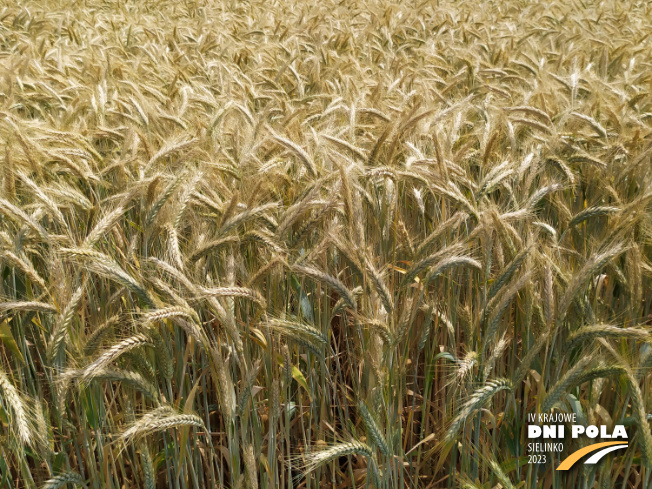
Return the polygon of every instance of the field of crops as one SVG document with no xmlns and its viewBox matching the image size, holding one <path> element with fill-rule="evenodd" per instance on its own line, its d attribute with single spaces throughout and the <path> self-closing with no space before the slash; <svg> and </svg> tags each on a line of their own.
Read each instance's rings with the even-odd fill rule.
<svg viewBox="0 0 652 489">
<path fill-rule="evenodd" d="M 652 489 L 652 287 L 652 4 L 627 1 L 369 1 L 10 0 L 0 11 L 0 489 L 44 488 L 133 489 L 275 488 Z M 570 412 L 585 424 L 627 427 L 629 446 L 594 464 L 556 471 L 563 454 L 549 452 L 546 463 L 528 464 L 527 414 Z M 593 442 L 585 438 L 569 441 L 567 453 Z"/>
</svg>

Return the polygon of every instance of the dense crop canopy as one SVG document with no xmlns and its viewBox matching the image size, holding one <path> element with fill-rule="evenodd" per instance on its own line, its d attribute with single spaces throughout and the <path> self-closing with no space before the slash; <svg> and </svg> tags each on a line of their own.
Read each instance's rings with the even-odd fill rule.
<svg viewBox="0 0 652 489">
<path fill-rule="evenodd" d="M 628 1 L 335 1 L 17 0 L 0 9 L 0 488 L 335 488 L 652 487 L 651 383 L 652 259 L 652 6 Z M 551 453 L 546 464 L 527 465 L 526 416 L 548 411 L 573 413 L 586 425 L 626 425 L 630 444 L 595 465 L 563 473 L 554 470 L 562 455 Z M 581 448 L 583 440 L 570 440 L 567 452 Z"/>
</svg>

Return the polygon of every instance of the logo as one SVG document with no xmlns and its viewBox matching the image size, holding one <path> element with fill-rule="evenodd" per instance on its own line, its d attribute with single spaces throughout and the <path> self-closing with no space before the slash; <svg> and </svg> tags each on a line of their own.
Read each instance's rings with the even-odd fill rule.
<svg viewBox="0 0 652 489">
<path fill-rule="evenodd" d="M 569 470 L 577 461 L 586 455 L 596 452 L 583 463 L 588 464 L 595 464 L 601 460 L 606 455 L 611 452 L 622 448 L 626 448 L 629 444 L 620 442 L 603 442 L 599 443 L 593 444 L 576 451 L 567 457 L 559 466 L 556 470 L 561 471 Z"/>
<path fill-rule="evenodd" d="M 561 471 L 568 471 L 583 458 L 587 457 L 583 463 L 590 465 L 596 464 L 604 457 L 611 452 L 628 447 L 627 434 L 624 425 L 615 425 L 611 431 L 607 425 L 588 425 L 578 424 L 576 414 L 570 413 L 528 414 L 527 438 L 532 441 L 527 444 L 530 464 L 542 464 L 547 462 L 547 454 L 564 452 L 566 436 L 566 425 L 570 425 L 570 439 L 586 438 L 593 439 L 598 438 L 603 439 L 612 439 L 623 438 L 618 441 L 602 441 L 582 448 L 565 457 L 556 470 Z"/>
</svg>

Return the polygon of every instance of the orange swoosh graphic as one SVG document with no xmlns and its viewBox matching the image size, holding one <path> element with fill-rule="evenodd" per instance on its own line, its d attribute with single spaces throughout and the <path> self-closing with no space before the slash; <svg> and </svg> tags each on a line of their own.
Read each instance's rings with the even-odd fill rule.
<svg viewBox="0 0 652 489">
<path fill-rule="evenodd" d="M 590 445 L 579 450 L 578 450 L 567 457 L 559 466 L 556 470 L 569 470 L 578 460 L 584 456 L 601 448 L 616 445 L 625 445 L 628 443 L 621 441 L 614 442 L 604 442 Z"/>
</svg>

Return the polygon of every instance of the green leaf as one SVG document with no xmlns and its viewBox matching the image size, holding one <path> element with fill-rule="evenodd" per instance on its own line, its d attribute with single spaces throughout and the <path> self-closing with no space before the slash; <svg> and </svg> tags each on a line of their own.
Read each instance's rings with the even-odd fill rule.
<svg viewBox="0 0 652 489">
<path fill-rule="evenodd" d="M 8 349 L 16 355 L 21 362 L 21 363 L 25 364 L 25 361 L 13 336 L 11 329 L 7 320 L 4 320 L 0 325 L 0 339 Z"/>
<path fill-rule="evenodd" d="M 442 358 L 448 360 L 452 362 L 456 362 L 455 358 L 451 353 L 447 352 L 441 352 L 434 357 L 433 362 L 433 363 Z"/>
<path fill-rule="evenodd" d="M 309 389 L 305 378 L 301 371 L 300 371 L 298 367 L 294 366 L 292 368 L 292 377 L 298 382 L 300 386 L 304 388 L 308 394 L 309 397 L 311 398 Z"/>
<path fill-rule="evenodd" d="M 291 283 L 298 297 L 302 315 L 307 320 L 311 322 L 313 321 L 313 310 L 312 305 L 307 295 L 304 291 L 296 277 L 293 275 L 291 275 Z"/>
</svg>

